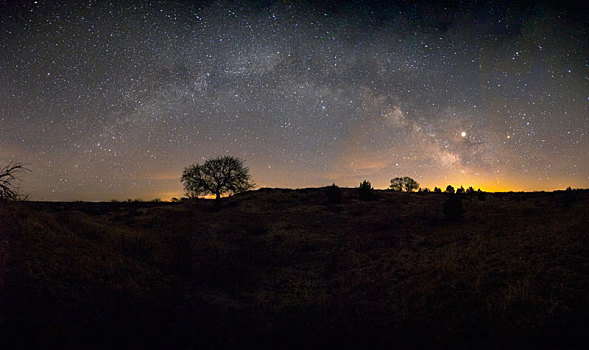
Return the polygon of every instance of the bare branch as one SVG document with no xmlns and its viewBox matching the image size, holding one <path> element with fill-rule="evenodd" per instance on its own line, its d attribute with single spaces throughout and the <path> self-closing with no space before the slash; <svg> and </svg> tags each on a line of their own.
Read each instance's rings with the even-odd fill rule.
<svg viewBox="0 0 589 350">
<path fill-rule="evenodd" d="M 20 193 L 18 186 L 15 184 L 20 181 L 19 175 L 25 172 L 31 171 L 19 163 L 10 163 L 1 169 L 0 170 L 0 200 L 25 200 L 29 196 Z"/>
</svg>

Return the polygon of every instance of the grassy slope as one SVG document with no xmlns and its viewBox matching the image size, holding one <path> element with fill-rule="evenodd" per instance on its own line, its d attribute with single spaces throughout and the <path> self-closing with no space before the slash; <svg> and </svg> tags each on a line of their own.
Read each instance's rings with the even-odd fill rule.
<svg viewBox="0 0 589 350">
<path fill-rule="evenodd" d="M 481 346 L 541 346 L 572 345 L 581 341 L 589 324 L 588 192 L 487 195 L 486 200 L 464 199 L 465 216 L 460 222 L 447 222 L 441 210 L 445 195 L 378 192 L 374 201 L 359 201 L 356 190 L 344 190 L 342 204 L 328 205 L 326 189 L 262 190 L 224 199 L 220 209 L 207 200 L 191 204 L 142 203 L 16 203 L 0 208 L 0 273 L 2 338 L 54 346 L 92 344 L 100 347 L 133 343 L 147 347 L 242 346 L 256 344 L 310 348 L 330 346 L 353 348 L 363 345 L 422 345 L 441 344 L 452 347 Z"/>
</svg>

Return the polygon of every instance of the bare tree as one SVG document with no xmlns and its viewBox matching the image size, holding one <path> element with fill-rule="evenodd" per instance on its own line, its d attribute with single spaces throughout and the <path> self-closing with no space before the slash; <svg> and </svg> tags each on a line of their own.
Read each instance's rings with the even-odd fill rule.
<svg viewBox="0 0 589 350">
<path fill-rule="evenodd" d="M 0 170 L 0 200 L 23 200 L 27 198 L 27 196 L 20 193 L 19 188 L 15 185 L 19 180 L 18 175 L 30 170 L 25 168 L 19 163 L 10 163 L 1 169 Z"/>
<path fill-rule="evenodd" d="M 238 158 L 230 156 L 225 156 L 206 160 L 203 165 L 195 164 L 185 168 L 181 180 L 184 184 L 185 189 L 188 197 L 195 198 L 202 195 L 213 194 L 218 201 L 222 195 L 239 193 L 253 188 L 255 185 L 251 180 L 248 168 L 243 165 L 243 161 Z"/>
</svg>

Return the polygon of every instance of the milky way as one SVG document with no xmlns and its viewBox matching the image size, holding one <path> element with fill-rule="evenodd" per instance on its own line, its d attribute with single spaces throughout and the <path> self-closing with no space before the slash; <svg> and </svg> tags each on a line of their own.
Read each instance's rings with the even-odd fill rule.
<svg viewBox="0 0 589 350">
<path fill-rule="evenodd" d="M 387 188 L 392 177 L 411 176 L 424 187 L 461 185 L 490 190 L 550 190 L 568 187 L 589 187 L 589 22 L 583 2 L 503 2 L 432 6 L 424 2 L 398 4 L 286 2 L 219 2 L 198 4 L 186 1 L 4 1 L 0 7 L 0 165 L 20 161 L 32 171 L 22 177 L 21 188 L 37 200 L 166 199 L 183 195 L 180 177 L 184 166 L 218 155 L 230 154 L 244 159 L 259 187 L 267 187 L 355 186 L 367 178 L 376 188 Z"/>
</svg>

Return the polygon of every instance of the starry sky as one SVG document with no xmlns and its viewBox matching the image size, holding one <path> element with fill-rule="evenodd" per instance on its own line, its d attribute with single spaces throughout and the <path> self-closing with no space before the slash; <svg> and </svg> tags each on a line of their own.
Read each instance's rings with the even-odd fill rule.
<svg viewBox="0 0 589 350">
<path fill-rule="evenodd" d="M 332 184 L 355 187 L 366 178 L 377 188 L 387 188 L 392 177 L 411 176 L 423 187 L 470 186 L 492 191 L 548 190 L 589 187 L 589 20 L 586 1 L 502 2 L 469 1 L 432 5 L 427 2 L 207 1 L 0 1 L 0 165 L 20 161 L 32 172 L 22 175 L 21 188 L 34 200 L 118 200 L 180 197 L 184 193 L 180 179 L 184 167 L 226 153 L 244 159 L 258 187 L 315 187 Z"/>
</svg>

